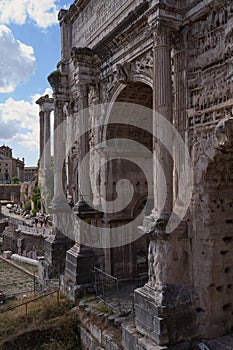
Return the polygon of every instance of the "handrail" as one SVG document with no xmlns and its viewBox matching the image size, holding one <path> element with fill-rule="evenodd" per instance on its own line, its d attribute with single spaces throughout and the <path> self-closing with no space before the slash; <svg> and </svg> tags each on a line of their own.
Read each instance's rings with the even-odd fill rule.
<svg viewBox="0 0 233 350">
<path fill-rule="evenodd" d="M 11 311 L 15 309 L 24 305 L 26 306 L 26 316 L 27 314 L 27 305 L 33 302 L 41 299 L 50 295 L 57 293 L 57 300 L 59 303 L 59 295 L 60 291 L 58 290 L 57 290 L 47 293 L 35 298 L 25 302 L 9 308 L 2 310 L 0 308 L 0 313 L 3 313 Z"/>
</svg>

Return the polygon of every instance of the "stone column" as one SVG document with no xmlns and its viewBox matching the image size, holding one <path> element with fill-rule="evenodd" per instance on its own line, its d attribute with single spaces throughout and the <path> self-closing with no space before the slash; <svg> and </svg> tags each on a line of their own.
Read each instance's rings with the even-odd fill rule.
<svg viewBox="0 0 233 350">
<path fill-rule="evenodd" d="M 50 174 L 51 168 L 51 152 L 50 139 L 51 135 L 50 128 L 50 115 L 54 108 L 53 98 L 48 98 L 50 96 L 46 95 L 39 98 L 36 102 L 40 107 L 40 162 L 39 181 L 41 188 L 41 212 L 47 211 L 49 202 L 47 203 L 49 199 L 48 197 L 49 187 L 49 183 L 51 183 L 49 177 L 53 175 Z"/>
<path fill-rule="evenodd" d="M 44 163 L 42 159 L 44 148 L 44 121 L 45 117 L 44 115 L 44 111 L 40 110 L 39 115 L 40 132 L 39 138 L 40 146 L 40 170 L 44 169 Z M 39 104 L 37 103 L 41 100 L 39 100 L 35 103 Z"/>
<path fill-rule="evenodd" d="M 44 142 L 44 151 L 45 149 L 44 156 L 44 165 L 45 171 L 51 168 L 51 141 L 50 118 L 51 110 L 46 110 L 45 113 L 44 133 L 45 137 Z"/>
<path fill-rule="evenodd" d="M 95 59 L 94 54 L 89 48 L 72 48 L 72 55 L 74 74 L 76 98 L 75 102 L 77 106 L 75 120 L 79 124 L 73 128 L 79 131 L 81 137 L 77 140 L 79 147 L 78 172 L 78 200 L 73 209 L 79 220 L 79 224 L 76 228 L 77 232 L 74 233 L 75 237 L 81 237 L 88 234 L 87 229 L 84 230 L 84 222 L 89 225 L 98 217 L 99 213 L 92 208 L 86 201 L 88 198 L 88 203 L 92 199 L 89 175 L 90 171 L 89 166 L 89 160 L 83 164 L 83 159 L 85 156 L 89 157 L 89 141 L 88 122 L 89 114 L 87 110 L 88 104 L 89 87 L 96 78 L 96 68 L 94 63 Z M 78 241 L 66 252 L 66 265 L 63 286 L 64 292 L 70 296 L 74 300 L 82 293 L 84 289 L 94 282 L 93 266 L 95 265 L 102 268 L 102 251 L 89 246 L 85 246 Z"/>
<path fill-rule="evenodd" d="M 167 234 L 166 227 L 173 208 L 173 164 L 172 157 L 164 147 L 164 145 L 157 139 L 155 142 L 155 154 L 156 158 L 154 170 L 154 187 L 155 207 L 150 217 L 145 220 L 145 232 L 150 232 L 152 238 L 150 242 L 148 256 L 148 282 L 144 287 L 140 288 L 135 291 L 135 321 L 137 329 L 139 332 L 153 339 L 157 344 L 162 345 L 170 344 L 179 342 L 195 336 L 195 314 L 193 311 L 193 301 L 194 297 L 191 285 L 189 258 L 190 256 L 190 243 L 187 234 L 187 230 L 186 223 L 182 222 L 173 232 Z M 154 108 L 155 112 L 154 125 L 155 130 L 160 140 L 166 140 L 166 136 L 167 131 L 159 121 L 157 124 L 156 113 L 161 114 L 168 122 L 172 123 L 172 98 L 170 34 L 168 25 L 159 20 L 156 24 L 154 34 L 155 41 L 154 50 Z M 160 186 L 161 176 L 162 170 L 166 177 L 166 198 L 163 209 L 161 206 L 162 197 L 165 193 L 161 193 Z M 173 143 L 172 136 L 166 142 L 170 142 L 171 150 Z M 160 163 L 161 170 L 156 166 Z"/>
<path fill-rule="evenodd" d="M 184 39 L 182 34 L 178 32 L 174 32 L 172 38 L 173 48 L 172 53 L 172 57 L 174 64 L 174 78 L 173 76 L 174 84 L 173 88 L 174 94 L 174 126 L 179 133 L 183 140 L 187 145 L 186 139 L 187 131 L 186 133 L 187 113 L 187 95 L 186 91 L 187 83 L 187 76 L 186 72 L 187 66 L 187 57 L 185 43 Z M 178 178 L 177 173 L 174 173 L 173 186 L 173 193 L 177 208 L 182 208 L 182 201 L 178 197 Z M 176 151 L 174 155 L 176 165 L 178 166 L 182 164 L 183 160 L 181 155 Z"/>
<path fill-rule="evenodd" d="M 59 278 L 64 271 L 65 265 L 65 256 L 66 252 L 71 246 L 73 242 L 69 238 L 65 236 L 65 232 L 60 232 L 58 228 L 65 227 L 67 213 L 69 212 L 69 207 L 65 197 L 63 183 L 63 179 L 65 155 L 63 122 L 65 117 L 64 112 L 64 106 L 67 101 L 66 92 L 66 88 L 67 76 L 59 71 L 55 71 L 48 78 L 49 82 L 52 87 L 54 94 L 53 93 L 54 103 L 54 193 L 50 208 L 53 215 L 53 234 L 45 240 L 45 261 L 47 265 L 47 274 L 48 278 Z"/>
<path fill-rule="evenodd" d="M 157 160 L 154 163 L 154 213 L 156 217 L 159 217 L 161 212 L 166 213 L 166 215 L 170 215 L 173 205 L 173 192 L 172 188 L 173 170 L 173 159 L 164 145 L 165 141 L 172 143 L 172 139 L 168 139 L 166 127 L 160 120 L 160 115 L 165 118 L 168 122 L 172 123 L 172 99 L 171 76 L 171 61 L 170 44 L 169 31 L 167 27 L 158 21 L 156 30 L 154 33 L 154 79 L 153 98 L 154 112 L 153 124 L 154 134 L 159 136 L 159 139 L 154 140 L 154 153 Z M 166 181 L 166 194 L 165 203 L 163 204 L 164 193 L 163 193 L 161 184 L 162 176 L 161 172 L 165 173 Z"/>
<path fill-rule="evenodd" d="M 64 101 L 57 96 L 55 98 L 54 125 L 54 195 L 52 203 L 52 208 L 53 212 L 58 212 L 63 210 L 63 204 L 66 203 L 66 200 L 64 192 L 63 181 L 64 171 L 65 151 L 64 128 L 63 109 Z"/>
</svg>

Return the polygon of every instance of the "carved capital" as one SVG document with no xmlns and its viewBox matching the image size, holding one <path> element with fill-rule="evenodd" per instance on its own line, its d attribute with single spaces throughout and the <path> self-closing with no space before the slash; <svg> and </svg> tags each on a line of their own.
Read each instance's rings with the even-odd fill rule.
<svg viewBox="0 0 233 350">
<path fill-rule="evenodd" d="M 167 22 L 165 20 L 161 19 L 158 18 L 152 27 L 154 39 L 155 46 L 170 46 L 170 33 L 171 35 L 170 29 Z"/>
<path fill-rule="evenodd" d="M 99 59 L 96 53 L 91 49 L 87 47 L 73 47 L 71 51 L 71 57 L 73 61 L 74 65 L 80 64 L 92 66 L 92 65 L 96 65 L 99 61 Z"/>
<path fill-rule="evenodd" d="M 55 89 L 55 87 L 57 87 L 61 85 L 62 81 L 62 72 L 61 74 L 60 70 L 57 70 L 53 72 L 48 76 L 48 80 L 52 88 Z"/>
</svg>

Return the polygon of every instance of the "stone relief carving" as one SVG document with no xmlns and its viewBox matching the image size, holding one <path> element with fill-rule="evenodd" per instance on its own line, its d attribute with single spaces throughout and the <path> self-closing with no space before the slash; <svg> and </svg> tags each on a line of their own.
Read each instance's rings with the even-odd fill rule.
<svg viewBox="0 0 233 350">
<path fill-rule="evenodd" d="M 136 59 L 135 66 L 135 71 L 139 73 L 146 73 L 153 74 L 153 61 L 154 63 L 153 53 L 154 52 L 150 51 L 145 55 L 141 57 L 137 60 Z"/>
<path fill-rule="evenodd" d="M 125 67 L 125 65 L 119 64 L 117 64 L 116 67 L 116 72 L 117 80 L 122 83 L 126 84 L 128 81 L 128 73 Z"/>
<path fill-rule="evenodd" d="M 99 116 L 99 110 L 96 106 L 99 102 L 99 91 L 98 84 L 92 84 L 89 86 L 88 99 L 88 107 L 89 115 L 88 122 L 88 126 L 90 130 L 89 141 L 90 148 L 92 148 L 94 146 L 95 142 L 95 128 L 98 122 Z"/>
<path fill-rule="evenodd" d="M 129 83 L 132 79 L 134 73 L 139 73 L 148 75 L 153 76 L 153 51 L 151 50 L 145 53 L 134 61 L 130 62 L 125 62 L 122 64 L 117 64 L 114 70 L 111 66 L 107 68 L 102 77 L 102 99 L 104 103 L 109 102 L 111 98 L 115 84 L 118 82 L 125 84 Z"/>
<path fill-rule="evenodd" d="M 217 149 L 222 150 L 220 151 L 225 151 L 233 148 L 233 118 L 231 117 L 229 117 L 222 120 L 217 124 L 216 129 L 216 136 L 218 140 L 218 144 Z"/>
<path fill-rule="evenodd" d="M 220 119 L 226 118 L 228 114 L 232 117 L 232 106 L 233 86 L 232 79 L 233 57 L 233 51 L 232 10 L 232 4 L 228 3 L 219 10 L 212 11 L 205 19 L 200 20 L 195 23 L 187 34 L 187 40 L 190 56 L 188 61 L 189 69 L 188 78 L 189 82 L 189 106 L 190 110 L 189 117 L 189 126 L 202 125 L 208 123 L 216 123 Z M 221 109 L 215 110 L 217 104 Z"/>
<path fill-rule="evenodd" d="M 132 66 L 131 62 L 125 62 L 122 64 L 116 64 L 115 69 L 111 66 L 106 69 L 105 76 L 102 77 L 102 88 L 103 102 L 105 103 L 110 101 L 112 93 L 112 91 L 116 83 L 119 82 L 125 84 L 130 80 L 130 76 L 132 68 Z"/>
<path fill-rule="evenodd" d="M 217 140 L 214 131 L 213 133 L 213 128 L 212 128 L 208 130 L 203 130 L 199 132 L 194 135 L 192 151 L 192 158 L 194 166 L 194 168 L 196 171 L 196 176 L 195 178 L 196 184 L 201 184 L 203 181 L 203 177 L 206 172 L 207 169 L 210 162 L 211 161 L 213 161 L 216 151 Z"/>
</svg>

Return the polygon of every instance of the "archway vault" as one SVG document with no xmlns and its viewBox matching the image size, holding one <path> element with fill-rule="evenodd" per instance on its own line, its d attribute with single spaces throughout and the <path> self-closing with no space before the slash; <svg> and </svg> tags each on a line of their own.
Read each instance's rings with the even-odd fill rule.
<svg viewBox="0 0 233 350">
<path fill-rule="evenodd" d="M 135 81 L 124 84 L 120 84 L 116 87 L 107 112 L 106 117 L 105 129 L 103 135 L 103 141 L 119 139 L 126 139 L 132 141 L 133 150 L 129 150 L 120 146 L 113 147 L 106 152 L 106 160 L 108 164 L 105 170 L 102 170 L 102 177 L 108 180 L 103 184 L 100 183 L 100 192 L 105 194 L 107 201 L 114 201 L 117 197 L 117 185 L 121 179 L 128 180 L 133 187 L 133 196 L 131 201 L 121 212 L 117 212 L 107 216 L 108 221 L 112 227 L 121 227 L 124 231 L 124 224 L 128 223 L 132 223 L 132 238 L 137 229 L 138 222 L 134 219 L 140 214 L 144 215 L 149 210 L 148 206 L 153 202 L 152 198 L 152 185 L 148 185 L 145 169 L 147 169 L 147 173 L 153 174 L 152 153 L 153 146 L 152 127 L 153 91 L 151 86 L 141 81 Z M 127 245 L 111 249 L 111 273 L 115 276 L 122 276 L 126 277 L 133 276 L 139 272 L 144 273 L 147 280 L 147 260 L 148 238 L 144 236 Z M 124 104 L 128 104 L 139 105 L 129 117 L 126 113 L 126 119 L 118 121 L 117 115 L 114 115 L 114 105 L 118 103 L 122 105 L 122 110 L 124 110 Z M 139 149 L 141 159 L 144 163 L 141 168 L 134 162 L 138 156 L 137 149 Z M 119 190 L 127 197 L 127 187 Z M 130 151 L 132 158 L 130 161 L 126 159 Z M 117 159 L 109 161 L 109 154 Z M 147 157 L 149 152 L 152 157 Z M 144 146 L 140 150 L 140 145 Z M 149 204 L 146 199 L 150 199 Z M 135 221 L 135 227 L 133 226 Z"/>
</svg>

